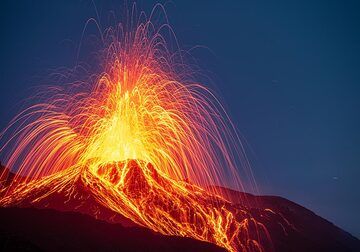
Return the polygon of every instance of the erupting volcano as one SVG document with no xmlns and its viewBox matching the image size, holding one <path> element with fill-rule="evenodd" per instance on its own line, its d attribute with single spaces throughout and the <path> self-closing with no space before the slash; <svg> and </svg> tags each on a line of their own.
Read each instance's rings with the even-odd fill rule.
<svg viewBox="0 0 360 252">
<path fill-rule="evenodd" d="M 76 185 L 81 184 L 98 203 L 138 224 L 167 235 L 185 236 L 214 243 L 231 251 L 246 250 L 263 250 L 262 242 L 270 243 L 264 226 L 243 209 L 234 207 L 218 193 L 215 187 L 206 186 L 231 184 L 240 186 L 235 157 L 243 157 L 238 145 L 238 137 L 221 105 L 209 89 L 198 83 L 191 81 L 191 72 L 184 64 L 180 64 L 181 54 L 171 53 L 162 34 L 167 25 L 157 26 L 141 15 L 134 28 L 121 24 L 116 28 L 107 29 L 103 35 L 106 49 L 102 53 L 104 71 L 85 83 L 78 82 L 51 91 L 50 99 L 30 107 L 18 115 L 6 130 L 13 133 L 1 150 L 12 149 L 5 164 L 17 173 L 10 184 L 3 183 L 3 196 L 0 202 L 2 206 L 22 205 L 26 202 L 35 205 L 53 194 L 64 192 L 68 199 L 64 199 L 63 205 L 78 193 Z"/>
<path fill-rule="evenodd" d="M 241 190 L 242 186 L 238 173 L 241 167 L 251 180 L 251 173 L 238 136 L 234 127 L 216 96 L 206 86 L 194 81 L 195 74 L 184 62 L 184 54 L 179 51 L 173 52 L 164 34 L 171 30 L 167 24 L 158 25 L 151 22 L 153 13 L 148 19 L 143 12 L 138 18 L 132 17 L 128 22 L 106 30 L 100 35 L 105 48 L 100 53 L 102 71 L 89 77 L 86 81 L 75 81 L 70 84 L 53 87 L 38 96 L 39 102 L 22 111 L 10 124 L 1 135 L 3 143 L 1 152 L 6 154 L 6 168 L 1 175 L 0 207 L 25 207 L 48 208 L 85 213 L 109 222 L 134 223 L 165 235 L 181 236 L 209 242 L 231 251 L 268 251 L 273 249 L 272 240 L 265 224 L 273 219 L 284 233 L 296 228 L 280 214 L 266 207 L 258 208 L 257 212 L 251 211 L 245 194 L 235 203 L 222 187 L 226 186 Z"/>
</svg>

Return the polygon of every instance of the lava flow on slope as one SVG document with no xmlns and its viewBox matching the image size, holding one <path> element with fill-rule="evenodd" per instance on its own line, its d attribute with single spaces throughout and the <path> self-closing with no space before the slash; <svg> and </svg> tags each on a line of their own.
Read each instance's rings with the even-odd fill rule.
<svg viewBox="0 0 360 252">
<path fill-rule="evenodd" d="M 100 204 L 109 208 L 113 211 L 128 218 L 138 224 L 167 235 L 183 236 L 213 243 L 232 251 L 260 251 L 264 249 L 271 249 L 271 242 L 265 226 L 255 219 L 246 208 L 239 205 L 234 205 L 220 197 L 207 192 L 199 187 L 184 181 L 175 181 L 161 174 L 149 163 L 133 160 L 128 160 L 124 162 L 114 162 L 101 165 L 97 167 L 75 167 L 35 181 L 19 186 L 9 194 L 1 199 L 0 204 L 5 207 L 14 206 L 24 207 L 28 206 L 56 208 L 56 206 L 49 206 L 49 198 L 59 195 L 64 195 L 68 199 L 62 203 L 66 206 L 74 198 L 81 198 L 77 202 L 83 202 L 79 193 L 79 185 L 91 195 Z M 275 214 L 269 210 L 264 210 L 261 215 L 267 215 L 270 219 Z M 74 211 L 82 205 L 72 206 Z M 80 173 L 78 169 L 83 169 Z"/>
<path fill-rule="evenodd" d="M 16 173 L 11 182 L 0 184 L 0 206 L 21 206 L 25 204 L 46 206 L 46 200 L 57 195 L 63 201 L 56 203 L 65 205 L 75 196 L 85 204 L 90 197 L 101 206 L 127 218 L 131 221 L 166 235 L 184 236 L 213 243 L 232 251 L 261 251 L 272 246 L 265 226 L 258 221 L 240 203 L 235 206 L 223 198 L 219 190 L 209 185 L 227 185 L 241 189 L 242 185 L 238 173 L 240 166 L 246 175 L 252 177 L 237 133 L 218 99 L 207 87 L 193 80 L 196 73 L 184 64 L 184 54 L 179 51 L 172 52 L 166 39 L 171 29 L 167 24 L 156 25 L 151 21 L 162 6 L 158 5 L 147 19 L 143 12 L 138 18 L 134 15 L 126 22 L 104 31 L 100 36 L 105 48 L 99 53 L 102 70 L 98 74 L 92 73 L 86 81 L 77 81 L 50 88 L 36 97 L 37 102 L 18 114 L 1 135 L 2 145 L 0 150 L 10 170 Z M 266 208 L 261 215 L 276 214 Z M 3 171 L 0 181 L 6 181 Z M 78 205 L 73 210 L 82 207 Z M 62 198 L 59 194 L 67 196 Z"/>
</svg>

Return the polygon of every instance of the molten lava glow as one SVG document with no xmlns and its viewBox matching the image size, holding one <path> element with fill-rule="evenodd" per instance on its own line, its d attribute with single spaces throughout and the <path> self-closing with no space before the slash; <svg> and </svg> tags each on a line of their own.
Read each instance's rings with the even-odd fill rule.
<svg viewBox="0 0 360 252">
<path fill-rule="evenodd" d="M 214 189 L 204 189 L 211 185 L 241 185 L 237 174 L 238 160 L 245 161 L 237 135 L 217 99 L 206 87 L 191 80 L 192 73 L 181 61 L 180 53 L 172 53 L 167 48 L 167 42 L 161 34 L 166 24 L 157 28 L 151 21 L 138 19 L 136 29 L 125 30 L 120 24 L 117 29 L 109 29 L 104 32 L 106 50 L 102 51 L 104 65 L 102 73 L 91 77 L 88 82 L 76 82 L 65 87 L 52 88 L 50 99 L 30 107 L 18 115 L 4 132 L 2 152 L 8 153 L 6 165 L 17 174 L 10 185 L 4 187 L 0 205 L 5 206 L 17 205 L 27 198 L 35 204 L 51 194 L 63 192 L 70 198 L 74 194 L 76 182 L 84 185 L 100 204 L 128 218 L 141 225 L 163 234 L 185 236 L 214 243 L 231 251 L 260 251 L 264 248 L 259 240 L 259 233 L 266 233 L 265 227 L 240 207 L 235 208 Z"/>
</svg>

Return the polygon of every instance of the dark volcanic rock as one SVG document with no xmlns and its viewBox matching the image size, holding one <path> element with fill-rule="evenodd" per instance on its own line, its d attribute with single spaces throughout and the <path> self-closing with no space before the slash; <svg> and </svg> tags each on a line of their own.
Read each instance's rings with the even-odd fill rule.
<svg viewBox="0 0 360 252">
<path fill-rule="evenodd" d="M 3 251 L 215 251 L 224 251 L 224 250 L 212 244 L 187 238 L 160 235 L 144 228 L 128 227 L 124 227 L 118 224 L 112 224 L 94 219 L 89 216 L 77 213 L 63 212 L 47 209 L 15 208 L 0 208 L 0 250 Z"/>
</svg>

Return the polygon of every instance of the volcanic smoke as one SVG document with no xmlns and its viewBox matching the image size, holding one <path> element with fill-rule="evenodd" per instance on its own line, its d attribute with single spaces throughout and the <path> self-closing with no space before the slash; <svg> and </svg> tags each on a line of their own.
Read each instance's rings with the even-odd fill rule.
<svg viewBox="0 0 360 252">
<path fill-rule="evenodd" d="M 1 135 L 2 143 L 1 151 L 6 158 L 6 166 L 16 175 L 8 184 L 5 171 L 1 176 L 0 206 L 20 206 L 25 201 L 35 206 L 39 202 L 54 194 L 63 193 L 68 199 L 76 197 L 79 184 L 90 193 L 99 204 L 143 226 L 166 235 L 184 236 L 213 243 L 232 251 L 263 251 L 265 244 L 271 243 L 264 224 L 252 217 L 245 207 L 229 203 L 216 185 L 242 188 L 238 173 L 239 166 L 248 168 L 238 135 L 222 106 L 214 94 L 203 85 L 193 80 L 193 71 L 184 63 L 181 51 L 171 52 L 164 31 L 172 31 L 167 24 L 156 25 L 148 18 L 143 13 L 137 18 L 131 17 L 131 25 L 122 24 L 105 30 L 102 35 L 105 49 L 101 53 L 103 65 L 101 74 L 91 76 L 87 82 L 80 81 L 64 86 L 51 88 L 51 95 L 42 95 L 39 103 L 28 107 L 15 117 Z"/>
</svg>

